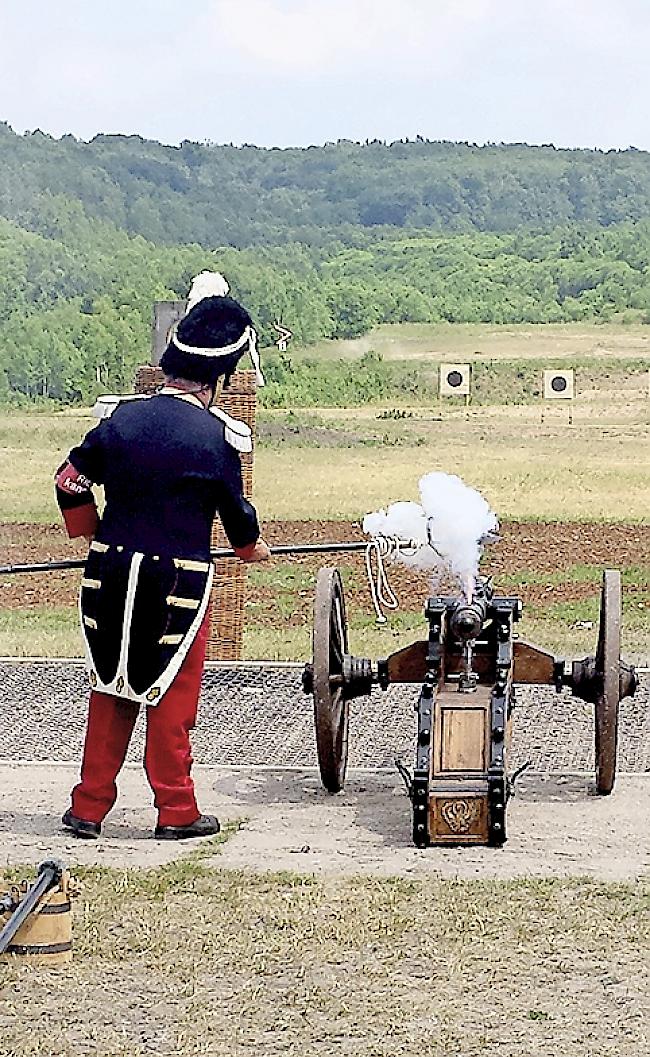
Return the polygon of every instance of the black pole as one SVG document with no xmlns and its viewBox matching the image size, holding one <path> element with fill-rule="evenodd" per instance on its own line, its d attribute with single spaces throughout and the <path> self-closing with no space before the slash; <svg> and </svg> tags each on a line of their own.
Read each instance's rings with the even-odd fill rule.
<svg viewBox="0 0 650 1057">
<path fill-rule="evenodd" d="M 367 543 L 362 541 L 345 543 L 303 544 L 274 546 L 270 548 L 272 555 L 300 555 L 365 551 Z M 73 559 L 31 564 L 19 564 L 0 566 L 0 576 L 4 575 L 27 574 L 84 568 L 86 563 L 85 559 Z M 216 559 L 228 559 L 236 557 L 235 552 L 227 547 L 211 551 L 211 558 Z"/>
<path fill-rule="evenodd" d="M 62 864 L 55 860 L 49 860 L 40 864 L 36 880 L 24 895 L 20 902 L 0 932 L 0 954 L 5 953 L 17 932 L 35 908 L 44 894 L 61 881 L 63 870 Z"/>
</svg>

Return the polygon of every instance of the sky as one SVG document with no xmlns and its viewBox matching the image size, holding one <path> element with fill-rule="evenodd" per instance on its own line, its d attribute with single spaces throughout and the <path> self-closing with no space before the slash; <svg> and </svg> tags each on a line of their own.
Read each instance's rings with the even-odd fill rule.
<svg viewBox="0 0 650 1057">
<path fill-rule="evenodd" d="M 650 149 L 650 0 L 189 0 L 0 0 L 0 117 L 19 132 L 38 128 L 55 136 L 69 133 L 88 140 L 98 133 L 137 134 L 171 144 L 189 140 L 269 146 L 303 146 L 338 140 L 425 138 L 459 141 L 553 143 L 557 146 Z"/>
</svg>

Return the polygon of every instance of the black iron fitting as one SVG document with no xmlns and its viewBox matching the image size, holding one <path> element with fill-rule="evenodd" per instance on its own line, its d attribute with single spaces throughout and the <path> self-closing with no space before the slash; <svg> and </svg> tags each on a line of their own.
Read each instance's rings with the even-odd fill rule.
<svg viewBox="0 0 650 1057">
<path fill-rule="evenodd" d="M 361 658 L 346 654 L 343 659 L 343 668 L 342 677 L 343 695 L 345 700 L 351 700 L 363 696 L 370 696 L 375 679 L 373 671 L 372 661 L 367 658 Z"/>
<path fill-rule="evenodd" d="M 508 799 L 515 796 L 516 792 L 516 788 L 515 784 L 520 775 L 526 771 L 532 764 L 532 760 L 528 760 L 514 771 L 513 774 L 506 778 L 507 786 L 507 793 Z"/>
<path fill-rule="evenodd" d="M 377 681 L 380 687 L 383 691 L 387 691 L 390 684 L 390 677 L 388 663 L 388 659 L 380 659 L 377 663 Z"/>
<path fill-rule="evenodd" d="M 409 797 L 413 802 L 414 796 L 413 781 L 413 777 L 409 771 L 403 763 L 401 759 L 395 758 L 394 763 L 397 770 L 404 782 Z"/>
</svg>

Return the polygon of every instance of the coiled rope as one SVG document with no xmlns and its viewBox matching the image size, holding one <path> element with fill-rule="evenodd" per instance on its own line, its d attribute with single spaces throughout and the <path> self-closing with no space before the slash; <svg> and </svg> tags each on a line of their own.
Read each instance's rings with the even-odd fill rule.
<svg viewBox="0 0 650 1057">
<path fill-rule="evenodd" d="M 421 541 L 385 535 L 376 535 L 368 542 L 365 552 L 365 565 L 372 604 L 375 611 L 377 623 L 382 624 L 388 622 L 383 609 L 396 610 L 400 603 L 389 582 L 385 562 L 393 563 L 401 557 L 413 557 L 425 544 Z"/>
</svg>

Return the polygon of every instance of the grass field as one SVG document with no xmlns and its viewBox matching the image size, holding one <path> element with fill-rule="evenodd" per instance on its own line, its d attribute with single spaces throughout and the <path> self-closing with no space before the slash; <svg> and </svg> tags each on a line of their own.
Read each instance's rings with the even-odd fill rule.
<svg viewBox="0 0 650 1057">
<path fill-rule="evenodd" d="M 387 325 L 377 327 L 360 339 L 324 341 L 305 349 L 292 351 L 292 355 L 317 358 L 358 357 L 371 350 L 378 352 L 386 359 L 424 359 L 436 362 L 454 361 L 517 360 L 546 358 L 556 361 L 564 358 L 568 367 L 577 358 L 625 359 L 650 358 L 650 327 L 642 324 L 623 326 L 612 324 L 591 325 L 579 324 L 501 325 L 440 323 Z"/>
<path fill-rule="evenodd" d="M 548 593 L 545 602 L 524 605 L 524 617 L 517 629 L 522 638 L 541 644 L 558 655 L 583 656 L 594 652 L 598 622 L 600 568 L 579 566 L 553 575 L 546 573 L 532 574 L 528 571 L 499 577 L 499 591 L 520 594 L 529 586 L 543 586 Z M 273 597 L 266 601 L 247 600 L 243 653 L 245 658 L 287 661 L 306 660 L 311 657 L 311 601 L 314 589 L 314 573 L 310 570 L 299 570 L 279 564 L 249 571 L 250 586 L 265 585 Z M 0 608 L 0 656 L 37 656 L 70 657 L 81 656 L 82 648 L 77 609 L 73 606 L 33 605 L 22 608 Z M 362 601 L 348 599 L 348 620 L 351 648 L 355 654 L 376 658 L 384 656 L 426 635 L 422 609 L 403 606 L 382 627 L 377 624 L 371 608 L 361 565 L 353 568 L 338 563 L 347 593 L 353 589 L 361 595 Z M 621 569 L 623 588 L 623 641 L 626 658 L 645 664 L 650 658 L 650 567 Z M 592 588 L 587 598 L 566 601 L 554 588 L 574 581 Z M 303 617 L 298 621 L 292 620 L 300 594 Z"/>
<path fill-rule="evenodd" d="M 369 511 L 397 500 L 418 498 L 418 477 L 434 469 L 457 474 L 484 494 L 501 520 L 650 523 L 650 401 L 645 375 L 630 375 L 629 384 L 607 378 L 612 365 L 624 371 L 626 362 L 650 360 L 650 327 L 578 326 L 511 327 L 406 325 L 380 328 L 360 341 L 329 343 L 307 351 L 311 357 L 357 356 L 372 347 L 390 359 L 478 359 L 509 370 L 548 358 L 573 362 L 578 355 L 602 365 L 602 385 L 580 391 L 572 406 L 573 424 L 563 403 L 541 406 L 540 402 L 465 407 L 433 401 L 430 407 L 370 403 L 362 407 L 258 412 L 259 437 L 255 457 L 255 500 L 261 520 L 358 521 Z M 0 522 L 48 525 L 58 521 L 52 486 L 52 472 L 70 449 L 95 422 L 82 408 L 55 413 L 0 412 Z M 12 611 L 0 608 L 0 653 L 79 654 L 75 611 L 50 604 Z M 569 652 L 593 649 L 589 624 L 596 594 L 591 599 L 573 600 L 564 606 L 553 600 L 527 608 L 524 634 Z M 309 654 L 309 628 L 276 620 L 273 632 L 256 620 L 255 602 L 251 604 L 244 651 L 251 657 L 301 658 Z M 358 650 L 377 656 L 409 640 L 421 622 L 421 611 L 405 608 L 387 630 L 378 630 L 367 611 L 350 611 L 351 630 Z M 630 649 L 646 654 L 646 594 L 636 596 L 625 613 Z M 277 587 L 277 606 L 292 606 L 295 596 Z M 577 554 L 576 560 L 589 565 L 590 554 Z"/>
<path fill-rule="evenodd" d="M 421 1054 L 425 1057 L 474 1057 L 491 1052 L 516 1057 L 639 1057 L 648 1050 L 650 1007 L 650 890 L 647 884 L 603 884 L 585 880 L 435 881 L 246 874 L 219 870 L 209 845 L 192 858 L 161 869 L 144 871 L 82 870 L 75 916 L 75 960 L 69 968 L 50 971 L 5 967 L 0 992 L 0 1057 L 201 1057 L 238 1057 L 244 1053 L 368 1057 Z"/>
<path fill-rule="evenodd" d="M 393 418 L 399 408 L 367 407 L 348 411 L 336 409 L 305 413 L 266 412 L 260 417 L 264 436 L 255 456 L 255 497 L 262 519 L 353 519 L 397 499 L 416 498 L 418 477 L 433 469 L 456 473 L 484 493 L 501 518 L 553 520 L 647 520 L 650 515 L 650 401 L 638 392 L 635 400 L 583 399 L 574 409 L 574 425 L 568 426 L 566 408 L 549 408 L 542 424 L 538 407 L 501 406 L 466 411 L 434 408 L 405 411 L 409 418 Z M 0 412 L 0 521 L 51 523 L 57 519 L 51 474 L 67 452 L 95 422 L 85 413 L 23 414 Z"/>
</svg>

